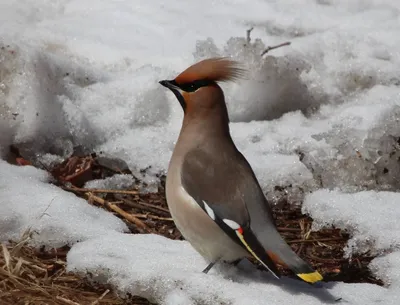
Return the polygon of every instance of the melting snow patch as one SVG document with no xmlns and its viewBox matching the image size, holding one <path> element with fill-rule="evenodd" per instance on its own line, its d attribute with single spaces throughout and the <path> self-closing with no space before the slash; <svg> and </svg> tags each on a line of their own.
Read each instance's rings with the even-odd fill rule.
<svg viewBox="0 0 400 305">
<path fill-rule="evenodd" d="M 135 178 L 131 175 L 125 174 L 118 174 L 111 177 L 103 179 L 98 179 L 89 181 L 83 186 L 86 188 L 112 189 L 125 189 L 129 188 L 133 186 L 135 182 Z"/>
<path fill-rule="evenodd" d="M 90 205 L 84 200 L 55 186 L 49 184 L 49 177 L 47 173 L 29 166 L 19 167 L 8 164 L 0 160 L 0 241 L 18 240 L 28 228 L 34 233 L 34 245 L 47 245 L 54 248 L 103 235 L 127 231 L 127 227 L 121 220 L 104 210 Z"/>
<path fill-rule="evenodd" d="M 308 285 L 294 280 L 287 279 L 277 280 L 267 273 L 259 271 L 248 263 L 244 262 L 240 268 L 223 265 L 218 265 L 207 274 L 201 273 L 207 264 L 191 246 L 185 241 L 175 241 L 156 235 L 127 235 L 121 234 L 102 238 L 94 239 L 74 245 L 67 256 L 68 270 L 85 274 L 89 273 L 93 275 L 92 280 L 109 283 L 117 288 L 122 295 L 128 293 L 135 295 L 139 295 L 161 304 L 175 305 L 178 300 L 182 304 L 202 304 L 206 305 L 225 304 L 239 305 L 251 303 L 257 305 L 265 304 L 266 300 L 272 305 L 291 300 L 312 305 L 319 304 L 321 300 L 329 301 L 334 299 L 333 295 L 324 289 L 312 288 Z"/>
<path fill-rule="evenodd" d="M 307 213 L 314 219 L 313 228 L 317 230 L 325 226 L 334 225 L 335 227 L 347 230 L 351 235 L 346 253 L 348 257 L 353 253 L 362 253 L 366 251 L 379 252 L 400 246 L 400 210 L 398 207 L 400 199 L 400 193 L 368 191 L 351 194 L 345 194 L 338 191 L 320 190 L 306 196 L 303 206 L 303 212 Z"/>
</svg>

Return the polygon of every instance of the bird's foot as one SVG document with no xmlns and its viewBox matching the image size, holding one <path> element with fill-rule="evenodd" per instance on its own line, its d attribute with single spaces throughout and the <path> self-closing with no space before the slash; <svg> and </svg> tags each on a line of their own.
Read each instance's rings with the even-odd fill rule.
<svg viewBox="0 0 400 305">
<path fill-rule="evenodd" d="M 215 264 L 217 262 L 211 262 L 202 272 L 206 274 L 210 271 Z"/>
</svg>

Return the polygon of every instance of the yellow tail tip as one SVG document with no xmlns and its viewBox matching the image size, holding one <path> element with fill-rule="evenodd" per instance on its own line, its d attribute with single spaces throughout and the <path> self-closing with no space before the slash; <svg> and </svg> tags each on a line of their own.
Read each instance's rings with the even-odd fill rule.
<svg viewBox="0 0 400 305">
<path fill-rule="evenodd" d="M 323 278 L 319 272 L 317 271 L 316 271 L 312 273 L 307 273 L 297 274 L 297 276 L 306 282 L 311 283 L 313 283 L 312 284 L 322 280 Z"/>
</svg>

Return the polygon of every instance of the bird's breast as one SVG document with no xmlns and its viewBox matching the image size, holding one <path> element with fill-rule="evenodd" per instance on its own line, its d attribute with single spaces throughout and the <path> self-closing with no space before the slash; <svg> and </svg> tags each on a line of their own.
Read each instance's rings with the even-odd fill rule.
<svg viewBox="0 0 400 305">
<path fill-rule="evenodd" d="M 220 259 L 228 261 L 233 261 L 248 254 L 232 240 L 225 233 L 202 209 L 195 200 L 184 188 L 181 183 L 180 177 L 180 173 L 176 171 L 173 168 L 168 170 L 166 185 L 166 193 L 167 201 L 171 215 L 178 229 L 186 240 L 190 242 L 193 247 L 208 261 L 215 261 Z"/>
</svg>

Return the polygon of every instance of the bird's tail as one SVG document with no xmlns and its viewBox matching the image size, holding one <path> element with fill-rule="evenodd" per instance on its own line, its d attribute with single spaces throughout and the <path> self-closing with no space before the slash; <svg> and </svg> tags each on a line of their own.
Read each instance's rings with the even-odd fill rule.
<svg viewBox="0 0 400 305">
<path fill-rule="evenodd" d="M 304 281 L 312 284 L 321 281 L 323 278 L 319 272 L 315 270 L 307 263 L 296 254 L 291 248 L 283 239 L 277 231 L 273 233 L 268 236 L 268 242 L 264 246 L 270 258 L 276 263 L 285 266 L 290 269 L 300 278 Z"/>
</svg>

